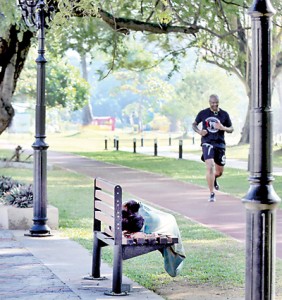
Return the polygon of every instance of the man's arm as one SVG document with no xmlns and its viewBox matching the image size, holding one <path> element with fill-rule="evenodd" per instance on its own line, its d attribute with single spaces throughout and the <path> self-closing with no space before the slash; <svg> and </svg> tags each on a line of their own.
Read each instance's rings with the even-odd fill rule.
<svg viewBox="0 0 282 300">
<path fill-rule="evenodd" d="M 197 133 L 202 136 L 205 136 L 207 134 L 207 130 L 203 129 L 204 130 L 200 130 L 198 127 L 198 125 L 196 121 L 195 120 L 192 124 L 192 129 Z"/>
<path fill-rule="evenodd" d="M 224 125 L 220 123 L 216 123 L 215 127 L 220 130 L 224 131 L 228 133 L 232 133 L 234 130 L 233 126 L 231 125 L 230 127 L 224 126 Z"/>
</svg>

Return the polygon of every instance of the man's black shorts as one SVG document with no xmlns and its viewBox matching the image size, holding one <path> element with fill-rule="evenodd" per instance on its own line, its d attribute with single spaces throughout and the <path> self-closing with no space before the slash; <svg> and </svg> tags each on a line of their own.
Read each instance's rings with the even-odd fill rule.
<svg viewBox="0 0 282 300">
<path fill-rule="evenodd" d="M 214 147 L 213 145 L 207 143 L 203 143 L 202 146 L 202 148 L 203 154 L 201 158 L 203 162 L 204 161 L 208 159 L 214 159 L 214 160 L 217 165 L 224 166 L 226 162 L 225 151 L 225 149 L 221 148 Z"/>
</svg>

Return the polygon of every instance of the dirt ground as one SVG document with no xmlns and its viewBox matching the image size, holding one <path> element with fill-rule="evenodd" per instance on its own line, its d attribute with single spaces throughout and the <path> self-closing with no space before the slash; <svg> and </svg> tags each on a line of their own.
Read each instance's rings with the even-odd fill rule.
<svg viewBox="0 0 282 300">
<path fill-rule="evenodd" d="M 192 286 L 188 284 L 178 285 L 174 283 L 173 285 L 166 285 L 161 288 L 162 289 L 155 291 L 159 294 L 164 298 L 170 300 L 245 300 L 244 294 L 244 290 L 239 288 L 235 289 L 231 289 L 215 288 L 208 285 L 195 286 L 195 285 Z"/>
<path fill-rule="evenodd" d="M 191 285 L 184 283 L 180 284 L 175 282 L 164 286 L 160 289 L 155 291 L 165 299 L 170 300 L 245 300 L 245 293 L 244 289 L 236 288 L 232 289 L 231 287 L 230 289 L 218 287 L 217 288 L 207 285 L 209 284 L 199 286 Z M 282 300 L 281 293 L 281 289 L 275 291 L 280 295 L 278 297 L 277 294 L 275 300 Z"/>
</svg>

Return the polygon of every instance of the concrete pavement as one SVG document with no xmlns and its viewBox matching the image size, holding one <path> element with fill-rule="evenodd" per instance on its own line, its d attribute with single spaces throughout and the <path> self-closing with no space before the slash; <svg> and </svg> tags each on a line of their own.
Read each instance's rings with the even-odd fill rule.
<svg viewBox="0 0 282 300">
<path fill-rule="evenodd" d="M 60 232 L 52 231 L 52 236 L 41 238 L 29 237 L 24 235 L 25 231 L 20 231 L 0 230 L 0 300 L 12 300 L 16 299 L 27 300 L 74 300 L 78 299 L 87 300 L 94 300 L 111 299 L 103 293 L 111 290 L 112 269 L 103 262 L 101 268 L 101 274 L 107 277 L 107 280 L 95 281 L 82 279 L 91 271 L 91 256 L 89 252 L 77 243 L 66 238 L 60 235 Z M 131 287 L 131 293 L 125 298 L 131 300 L 140 299 L 161 300 L 163 298 L 139 285 L 124 276 L 123 283 Z"/>
</svg>

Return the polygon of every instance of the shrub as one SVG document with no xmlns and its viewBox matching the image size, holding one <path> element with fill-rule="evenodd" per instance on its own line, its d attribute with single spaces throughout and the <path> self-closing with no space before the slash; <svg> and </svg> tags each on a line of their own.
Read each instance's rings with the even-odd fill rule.
<svg viewBox="0 0 282 300">
<path fill-rule="evenodd" d="M 12 188 L 20 185 L 20 183 L 18 181 L 14 180 L 10 177 L 4 176 L 0 176 L 0 197 L 1 197 Z"/>
<path fill-rule="evenodd" d="M 4 176 L 0 176 L 0 202 L 6 205 L 12 205 L 18 207 L 24 208 L 33 206 L 33 194 L 32 185 L 28 185 L 24 184 L 12 179 L 11 177 Z"/>
</svg>

